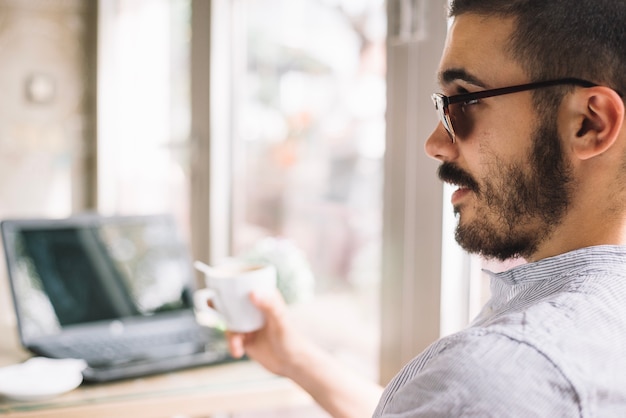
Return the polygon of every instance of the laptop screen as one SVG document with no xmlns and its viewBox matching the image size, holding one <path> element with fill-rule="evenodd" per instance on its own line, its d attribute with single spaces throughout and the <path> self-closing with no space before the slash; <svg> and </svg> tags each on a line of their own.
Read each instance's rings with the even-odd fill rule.
<svg viewBox="0 0 626 418">
<path fill-rule="evenodd" d="M 12 289 L 22 336 L 25 340 L 56 333 L 62 328 L 97 321 L 156 315 L 163 312 L 171 312 L 191 309 L 191 287 L 193 275 L 187 249 L 182 243 L 170 216 L 108 217 L 90 215 L 58 220 L 7 220 L 2 222 L 2 231 Z"/>
</svg>

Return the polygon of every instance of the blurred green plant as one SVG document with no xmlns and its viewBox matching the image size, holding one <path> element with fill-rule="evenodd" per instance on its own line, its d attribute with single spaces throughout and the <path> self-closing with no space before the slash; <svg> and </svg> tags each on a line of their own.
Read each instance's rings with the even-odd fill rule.
<svg viewBox="0 0 626 418">
<path fill-rule="evenodd" d="M 277 271 L 277 286 L 287 304 L 291 304 L 308 300 L 313 297 L 315 290 L 315 279 L 309 263 L 303 251 L 298 247 L 291 240 L 283 238 L 268 237 L 261 240 L 248 251 L 243 254 L 238 258 L 245 261 L 257 263 L 266 263 L 274 265 Z"/>
</svg>

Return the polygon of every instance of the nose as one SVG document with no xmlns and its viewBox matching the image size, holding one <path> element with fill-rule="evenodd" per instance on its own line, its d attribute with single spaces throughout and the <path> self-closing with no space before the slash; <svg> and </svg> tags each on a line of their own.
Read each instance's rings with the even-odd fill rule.
<svg viewBox="0 0 626 418">
<path fill-rule="evenodd" d="M 451 141 L 450 137 L 440 121 L 426 141 L 424 146 L 426 154 L 432 158 L 444 162 L 454 160 L 458 155 L 458 149 L 456 144 Z"/>
</svg>

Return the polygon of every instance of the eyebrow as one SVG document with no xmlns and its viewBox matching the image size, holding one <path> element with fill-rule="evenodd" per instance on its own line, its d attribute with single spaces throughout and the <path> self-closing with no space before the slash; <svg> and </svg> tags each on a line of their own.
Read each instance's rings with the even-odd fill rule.
<svg viewBox="0 0 626 418">
<path fill-rule="evenodd" d="M 448 69 L 439 73 L 438 78 L 440 85 L 445 86 L 451 84 L 456 81 L 462 81 L 480 87 L 485 88 L 488 86 L 475 76 L 471 74 L 467 71 L 461 68 L 451 68 L 453 69 Z"/>
</svg>

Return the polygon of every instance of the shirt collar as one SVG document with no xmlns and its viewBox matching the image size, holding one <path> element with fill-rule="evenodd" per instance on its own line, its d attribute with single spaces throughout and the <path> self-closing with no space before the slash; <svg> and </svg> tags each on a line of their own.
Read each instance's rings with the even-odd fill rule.
<svg viewBox="0 0 626 418">
<path fill-rule="evenodd" d="M 618 266 L 623 266 L 626 270 L 626 246 L 603 245 L 579 249 L 552 257 L 547 258 L 534 262 L 521 265 L 499 273 L 495 273 L 488 270 L 482 270 L 493 279 L 498 279 L 510 285 L 516 285 L 524 283 L 528 283 L 550 279 L 584 269 L 589 270 L 602 271 L 613 270 Z"/>
</svg>

